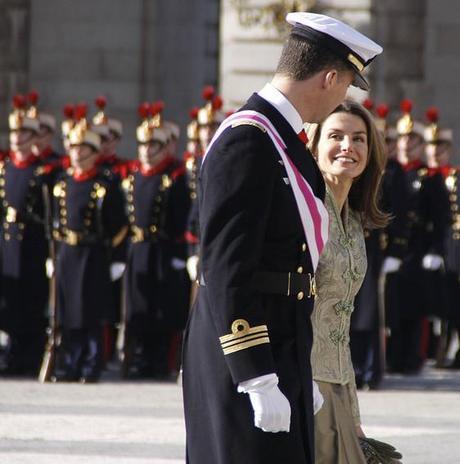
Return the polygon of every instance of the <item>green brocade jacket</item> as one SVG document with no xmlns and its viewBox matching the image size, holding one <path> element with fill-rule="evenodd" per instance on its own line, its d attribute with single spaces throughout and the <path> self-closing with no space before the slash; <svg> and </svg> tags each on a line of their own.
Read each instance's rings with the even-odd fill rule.
<svg viewBox="0 0 460 464">
<path fill-rule="evenodd" d="M 356 424 L 360 423 L 359 410 L 354 373 L 349 345 L 350 325 L 351 314 L 354 308 L 354 299 L 363 281 L 367 266 L 366 250 L 362 225 L 360 215 L 349 208 L 347 200 L 340 215 L 332 193 L 327 187 L 325 204 L 328 211 L 330 220 L 329 229 L 329 238 L 320 259 L 316 274 L 317 295 L 312 316 L 312 320 L 314 339 L 311 358 L 313 376 L 314 380 L 344 385 L 348 388 L 352 407 L 352 411 Z"/>
</svg>

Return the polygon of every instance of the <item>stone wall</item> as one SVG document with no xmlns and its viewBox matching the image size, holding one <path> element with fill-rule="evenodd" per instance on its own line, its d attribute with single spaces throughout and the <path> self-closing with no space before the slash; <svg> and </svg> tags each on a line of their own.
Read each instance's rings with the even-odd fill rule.
<svg viewBox="0 0 460 464">
<path fill-rule="evenodd" d="M 165 116 L 185 125 L 190 107 L 201 102 L 200 92 L 203 85 L 217 83 L 218 0 L 197 0 L 190 2 L 175 0 L 97 0 L 43 0 L 30 2 L 30 15 L 27 1 L 0 0 L 0 78 L 3 85 L 0 91 L 0 103 L 5 103 L 15 91 L 26 91 L 33 87 L 41 93 L 41 108 L 60 117 L 65 103 L 85 101 L 92 106 L 95 97 L 101 93 L 108 97 L 108 112 L 123 121 L 126 133 L 119 153 L 129 157 L 135 154 L 135 130 L 138 104 L 144 100 L 163 99 L 167 104 Z M 2 134 L 6 129 L 6 105 L 1 105 Z"/>
<path fill-rule="evenodd" d="M 30 6 L 28 0 L 0 0 L 0 149 L 5 149 L 7 145 L 7 122 L 11 99 L 14 94 L 23 91 L 28 87 L 29 73 L 29 64 Z"/>
</svg>

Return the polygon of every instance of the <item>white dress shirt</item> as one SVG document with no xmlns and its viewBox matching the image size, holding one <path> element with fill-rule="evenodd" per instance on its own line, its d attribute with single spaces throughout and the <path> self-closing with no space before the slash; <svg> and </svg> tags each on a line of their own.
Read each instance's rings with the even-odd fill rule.
<svg viewBox="0 0 460 464">
<path fill-rule="evenodd" d="M 275 87 L 271 83 L 267 83 L 262 90 L 258 92 L 258 95 L 275 107 L 292 127 L 296 134 L 300 133 L 304 129 L 302 119 L 298 112 L 289 100 Z"/>
</svg>

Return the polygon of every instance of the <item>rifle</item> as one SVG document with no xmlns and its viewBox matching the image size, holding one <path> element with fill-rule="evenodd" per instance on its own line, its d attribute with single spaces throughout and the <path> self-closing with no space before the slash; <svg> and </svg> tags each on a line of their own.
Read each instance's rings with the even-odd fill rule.
<svg viewBox="0 0 460 464">
<path fill-rule="evenodd" d="M 56 253 L 56 247 L 52 232 L 52 218 L 50 194 L 48 186 L 45 182 L 42 188 L 44 207 L 45 226 L 49 241 L 49 253 L 54 267 L 54 271 L 49 284 L 49 324 L 47 330 L 47 340 L 38 378 L 39 382 L 43 383 L 49 381 L 53 372 L 55 363 L 57 343 L 57 325 L 56 298 L 56 279 L 55 275 Z"/>
</svg>

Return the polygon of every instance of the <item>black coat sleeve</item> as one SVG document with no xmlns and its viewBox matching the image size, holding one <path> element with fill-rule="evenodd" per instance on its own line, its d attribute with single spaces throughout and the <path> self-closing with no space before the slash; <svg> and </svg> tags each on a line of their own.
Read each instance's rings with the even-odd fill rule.
<svg viewBox="0 0 460 464">
<path fill-rule="evenodd" d="M 211 317 L 233 379 L 236 383 L 275 371 L 264 311 L 260 295 L 251 288 L 251 279 L 259 268 L 271 205 L 275 179 L 277 156 L 268 136 L 259 129 L 249 126 L 240 126 L 224 132 L 209 154 L 202 167 L 199 196 L 200 206 L 201 263 Z"/>
</svg>

